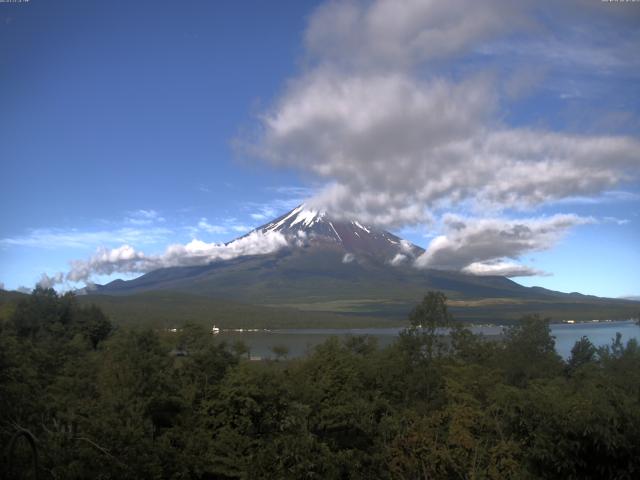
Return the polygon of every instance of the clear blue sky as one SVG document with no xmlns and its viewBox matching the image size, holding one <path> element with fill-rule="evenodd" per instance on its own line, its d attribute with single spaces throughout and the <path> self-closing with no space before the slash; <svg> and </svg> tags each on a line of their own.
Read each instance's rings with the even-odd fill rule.
<svg viewBox="0 0 640 480">
<path fill-rule="evenodd" d="M 147 254 L 161 254 L 170 244 L 185 244 L 195 238 L 207 242 L 227 242 L 337 183 L 361 196 L 369 189 L 393 188 L 369 176 L 357 185 L 333 168 L 321 168 L 305 159 L 288 160 L 291 151 L 300 157 L 299 142 L 264 118 L 285 118 L 289 108 L 311 91 L 309 86 L 329 69 L 333 79 L 376 81 L 372 71 L 408 78 L 411 85 L 429 89 L 422 81 L 436 76 L 458 89 L 477 81 L 482 95 L 500 85 L 498 94 L 471 119 L 486 118 L 499 130 L 534 130 L 584 138 L 605 135 L 626 139 L 632 151 L 640 131 L 639 15 L 621 15 L 578 6 L 557 12 L 524 11 L 539 24 L 508 31 L 488 24 L 482 36 L 462 39 L 459 50 L 419 51 L 410 58 L 383 58 L 374 47 L 362 47 L 372 33 L 357 24 L 346 32 L 331 33 L 333 18 L 343 18 L 319 2 L 209 1 L 32 1 L 0 5 L 0 161 L 2 176 L 0 227 L 0 280 L 5 288 L 32 287 L 43 273 L 69 272 L 71 261 L 89 259 L 98 248 L 111 249 L 127 244 Z M 453 237 L 445 219 L 449 213 L 472 220 L 486 218 L 532 226 L 561 213 L 582 219 L 551 233 L 545 230 L 529 246 L 476 260 L 492 265 L 507 258 L 540 273 L 514 279 L 524 284 L 607 296 L 640 295 L 640 196 L 638 159 L 615 150 L 604 152 L 588 170 L 615 164 L 617 179 L 593 186 L 580 185 L 580 179 L 570 178 L 577 186 L 558 195 L 558 187 L 532 185 L 545 198 L 527 206 L 470 206 L 476 193 L 449 207 L 449 197 L 403 196 L 397 210 L 418 206 L 431 220 L 411 218 L 387 226 L 424 248 L 437 236 Z M 95 274 L 92 281 L 134 277 L 136 273 L 116 270 L 112 275 Z M 236 147 L 239 140 L 256 137 L 262 153 Z M 313 139 L 303 150 L 332 157 L 335 150 L 321 150 Z M 345 143 L 340 152 L 351 151 L 351 139 L 335 136 L 336 129 L 327 131 Z M 326 38 L 345 42 L 332 51 Z M 456 110 L 471 104 L 449 98 Z M 619 49 L 610 48 L 621 36 L 626 41 Z M 66 280 L 59 288 L 83 286 Z M 364 218 L 379 218 L 371 210 L 363 211 Z M 304 115 L 293 116 L 306 128 Z"/>
</svg>

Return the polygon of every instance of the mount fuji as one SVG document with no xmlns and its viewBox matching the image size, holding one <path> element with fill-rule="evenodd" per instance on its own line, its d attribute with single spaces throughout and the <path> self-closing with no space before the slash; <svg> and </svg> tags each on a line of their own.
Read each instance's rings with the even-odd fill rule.
<svg viewBox="0 0 640 480">
<path fill-rule="evenodd" d="M 276 232 L 282 234 L 294 245 L 299 247 L 331 248 L 345 251 L 345 263 L 354 259 L 356 255 L 362 255 L 397 264 L 415 257 L 423 253 L 423 249 L 386 231 L 370 226 L 366 226 L 354 220 L 348 221 L 333 219 L 324 212 L 307 208 L 303 204 L 269 223 L 254 230 L 263 234 Z"/>
<path fill-rule="evenodd" d="M 462 318 L 477 320 L 499 320 L 516 318 L 524 312 L 535 312 L 568 318 L 608 318 L 626 316 L 629 309 L 639 308 L 636 302 L 557 292 L 537 287 L 525 287 L 503 276 L 475 276 L 458 272 L 416 268 L 413 261 L 425 250 L 391 233 L 357 221 L 335 218 L 324 212 L 301 205 L 291 211 L 225 245 L 231 248 L 257 238 L 279 237 L 281 247 L 267 253 L 250 254 L 224 259 L 214 259 L 205 264 L 160 268 L 129 281 L 117 280 L 98 287 L 90 296 L 95 299 L 102 296 L 119 297 L 162 292 L 263 306 L 292 308 L 303 311 L 394 318 L 405 318 L 408 311 L 429 290 L 443 290 L 450 299 L 455 314 Z"/>
</svg>

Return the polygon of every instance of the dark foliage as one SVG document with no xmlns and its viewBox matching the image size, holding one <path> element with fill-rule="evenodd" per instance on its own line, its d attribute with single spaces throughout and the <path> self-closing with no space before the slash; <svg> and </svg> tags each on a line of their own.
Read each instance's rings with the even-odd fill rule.
<svg viewBox="0 0 640 480">
<path fill-rule="evenodd" d="M 489 341 L 450 321 L 444 295 L 431 292 L 411 314 L 411 325 L 393 346 L 381 349 L 368 337 L 332 338 L 304 359 L 287 360 L 287 349 L 277 347 L 278 361 L 250 362 L 246 345 L 222 345 L 202 327 L 190 324 L 170 336 L 151 330 L 115 330 L 99 308 L 79 306 L 72 295 L 58 296 L 53 290 L 36 289 L 0 327 L 0 478 L 30 478 L 97 479 L 502 479 L 506 478 L 629 479 L 640 477 L 640 349 L 634 340 L 624 344 L 618 336 L 608 347 L 597 349 L 585 337 L 576 343 L 566 363 L 556 353 L 547 320 L 530 315 L 506 331 L 502 339 Z M 440 327 L 454 325 L 446 337 Z"/>
</svg>

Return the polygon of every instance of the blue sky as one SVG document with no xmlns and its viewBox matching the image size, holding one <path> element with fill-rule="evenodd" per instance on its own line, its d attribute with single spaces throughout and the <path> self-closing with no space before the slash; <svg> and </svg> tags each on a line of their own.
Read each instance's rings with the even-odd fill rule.
<svg viewBox="0 0 640 480">
<path fill-rule="evenodd" d="M 0 5 L 0 158 L 2 169 L 0 240 L 0 280 L 5 288 L 32 287 L 45 272 L 62 289 L 141 274 L 119 262 L 124 244 L 147 255 L 162 255 L 168 246 L 230 241 L 303 201 L 389 228 L 428 250 L 419 266 L 512 274 L 519 283 L 607 296 L 640 295 L 640 189 L 639 185 L 640 79 L 640 5 L 616 5 L 599 2 L 523 2 L 519 6 L 492 0 L 483 6 L 459 0 L 435 8 L 427 2 L 154 2 L 33 1 Z M 92 259 L 98 252 L 114 262 L 73 282 L 68 276 L 72 261 Z"/>
</svg>

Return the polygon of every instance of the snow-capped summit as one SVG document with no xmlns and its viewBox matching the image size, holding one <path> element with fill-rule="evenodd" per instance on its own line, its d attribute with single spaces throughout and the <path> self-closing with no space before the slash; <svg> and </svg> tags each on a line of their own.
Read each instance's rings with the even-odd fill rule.
<svg viewBox="0 0 640 480">
<path fill-rule="evenodd" d="M 283 233 L 286 231 L 292 230 L 297 225 L 299 230 L 300 229 L 308 228 L 321 221 L 326 215 L 327 213 L 312 209 L 308 209 L 304 204 L 302 204 L 286 214 L 274 220 L 270 223 L 259 228 L 259 230 L 268 231 L 279 231 Z"/>
<path fill-rule="evenodd" d="M 403 260 L 419 255 L 424 250 L 388 232 L 373 226 L 365 225 L 356 220 L 350 220 L 335 219 L 325 212 L 310 208 L 303 204 L 255 230 L 263 233 L 274 232 L 279 232 L 289 239 L 291 244 L 299 247 L 318 246 L 329 246 L 339 248 L 352 255 L 364 254 L 400 264 Z"/>
</svg>

